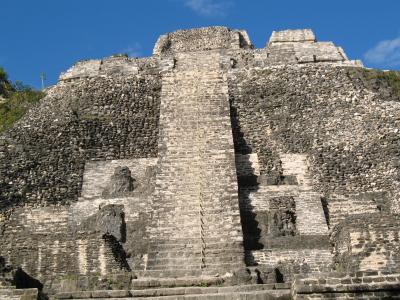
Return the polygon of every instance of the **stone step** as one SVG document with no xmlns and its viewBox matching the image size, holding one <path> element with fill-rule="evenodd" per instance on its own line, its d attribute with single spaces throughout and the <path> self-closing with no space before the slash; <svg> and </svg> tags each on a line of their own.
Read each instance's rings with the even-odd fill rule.
<svg viewBox="0 0 400 300">
<path fill-rule="evenodd" d="M 134 297 L 132 296 L 120 298 L 111 297 L 103 298 L 95 297 L 101 300 L 129 300 L 133 298 L 144 298 L 150 300 L 197 300 L 201 299 L 208 300 L 268 300 L 288 300 L 292 299 L 290 294 L 290 290 L 284 291 L 255 291 L 227 293 L 207 294 L 178 295 L 168 296 L 144 297 Z M 72 299 L 81 300 L 88 299 L 89 297 L 83 298 L 55 298 L 58 299 Z"/>
<path fill-rule="evenodd" d="M 170 213 L 166 214 L 157 214 L 158 218 L 168 217 L 175 218 L 175 221 L 182 221 L 186 223 L 179 223 L 180 226 L 178 226 L 169 219 L 164 219 L 163 224 L 167 225 L 172 224 L 174 225 L 170 226 L 165 226 L 166 228 L 170 227 L 175 228 L 191 227 L 194 224 L 199 224 L 200 220 L 204 223 L 211 223 L 215 225 L 223 225 L 229 227 L 233 227 L 240 223 L 240 216 L 238 215 L 231 217 L 225 219 L 223 215 L 214 214 L 216 215 L 205 214 L 202 216 L 200 216 L 200 213 L 182 216 L 177 216 L 176 213 Z M 227 220 L 231 223 L 226 223 Z M 221 227 L 215 227 L 223 229 Z M 161 228 L 164 227 L 160 225 Z"/>
<path fill-rule="evenodd" d="M 200 237 L 193 239 L 186 239 L 184 238 L 180 239 L 176 239 L 168 241 L 161 241 L 161 240 L 157 243 L 155 242 L 150 244 L 151 247 L 156 247 L 159 249 L 170 249 L 176 247 L 177 249 L 181 248 L 185 249 L 186 248 L 194 248 L 202 244 L 203 242 Z M 243 248 L 242 240 L 225 242 L 219 238 L 213 238 L 213 239 L 205 237 L 204 241 L 209 248 L 214 248 L 218 249 L 223 248 Z"/>
<path fill-rule="evenodd" d="M 226 248 L 222 247 L 218 248 L 213 248 L 206 246 L 208 245 L 203 246 L 199 244 L 196 248 L 171 248 L 165 247 L 151 250 L 148 255 L 149 259 L 156 256 L 158 257 L 173 258 L 175 257 L 180 258 L 190 257 L 198 255 L 204 255 L 204 254 L 212 256 L 221 255 L 221 252 L 225 253 L 225 255 L 239 255 L 244 256 L 244 249 L 236 247 L 234 248 Z"/>
<path fill-rule="evenodd" d="M 229 256 L 231 254 L 237 255 L 238 254 L 244 255 L 244 250 L 242 249 L 234 248 L 228 249 L 224 248 L 218 249 L 212 249 L 207 247 L 203 248 L 199 247 L 195 249 L 188 249 L 176 251 L 165 250 L 159 251 L 153 251 L 148 253 L 150 257 L 154 257 L 156 256 L 160 258 L 181 258 L 190 257 L 198 255 L 202 255 L 202 251 L 206 256 L 214 257 L 212 256 L 219 256 L 222 250 L 225 256 Z M 203 252 L 201 249 L 204 249 Z"/>
<path fill-rule="evenodd" d="M 186 205 L 182 198 L 177 198 L 179 199 L 174 205 L 173 199 L 179 196 L 179 192 L 172 197 L 168 198 L 164 198 L 164 201 L 160 202 L 155 202 L 152 204 L 156 207 L 164 208 L 168 208 L 172 210 L 195 210 L 201 204 L 203 208 L 209 208 L 222 209 L 221 204 L 234 204 L 236 201 L 228 197 L 223 198 L 219 198 L 206 189 L 208 185 L 213 182 L 199 182 L 200 178 L 196 178 L 193 182 L 198 190 L 192 191 L 190 195 L 198 201 L 191 202 Z M 205 191 L 211 194 L 205 195 Z M 182 157 L 180 157 L 180 161 L 182 161 Z M 165 187 L 169 187 L 166 184 Z M 204 194 L 201 194 L 203 190 Z"/>
<path fill-rule="evenodd" d="M 177 202 L 174 202 L 173 199 L 176 199 L 177 195 L 175 193 L 174 197 L 168 198 L 161 202 L 157 202 L 153 203 L 153 206 L 156 207 L 168 209 L 175 211 L 180 210 L 195 211 L 200 205 L 204 208 L 208 208 L 211 210 L 222 211 L 220 212 L 227 213 L 222 209 L 221 204 L 229 204 L 229 203 L 233 204 L 236 202 L 230 198 L 217 198 L 214 196 L 208 196 L 200 195 L 203 186 L 199 186 L 200 183 L 197 181 L 200 179 L 196 179 L 196 186 L 198 190 L 190 195 L 198 200 L 190 203 L 186 203 L 182 200 L 178 200 Z M 208 185 L 207 183 L 203 185 Z M 168 187 L 168 185 L 165 186 Z"/>
<path fill-rule="evenodd" d="M 147 263 L 147 267 L 150 268 L 155 265 L 157 265 L 161 267 L 168 267 L 172 265 L 180 265 L 180 264 L 184 265 L 183 268 L 187 268 L 185 267 L 191 265 L 196 266 L 196 269 L 201 263 L 201 257 L 202 256 L 198 255 L 197 256 L 193 256 L 185 258 L 164 258 L 155 256 L 154 258 L 148 259 Z"/>
<path fill-rule="evenodd" d="M 185 287 L 167 288 L 146 289 L 140 290 L 136 290 L 130 291 L 135 297 L 152 296 L 159 296 L 178 295 L 201 294 L 231 293 L 238 292 L 252 291 L 273 290 L 283 290 L 290 289 L 290 284 L 253 284 L 249 285 L 225 286 L 204 287 L 198 286 Z"/>
<path fill-rule="evenodd" d="M 245 257 L 245 251 L 241 249 L 233 249 L 226 251 L 223 248 L 217 249 L 199 248 L 201 247 L 191 250 L 185 251 L 173 249 L 161 252 L 153 251 L 148 255 L 148 261 L 155 259 L 192 259 L 192 258 L 204 256 L 212 258 L 222 256 L 230 257 L 228 256 L 237 257 Z"/>
<path fill-rule="evenodd" d="M 171 277 L 167 278 L 166 277 L 158 278 L 157 277 L 133 279 L 132 281 L 132 285 L 134 289 L 143 289 L 164 287 L 180 287 L 203 286 L 218 286 L 224 283 L 225 279 L 221 277 L 202 275 L 200 269 L 196 272 L 192 272 L 192 274 L 176 278 Z M 197 276 L 193 275 L 197 272 Z M 180 274 L 183 271 L 179 270 Z M 146 275 L 150 274 L 148 271 Z"/>
<path fill-rule="evenodd" d="M 175 203 L 175 205 L 174 206 L 172 201 L 169 206 L 167 202 L 158 205 L 156 204 L 152 207 L 157 207 L 163 209 L 169 209 L 169 211 L 173 210 L 174 212 L 195 213 L 199 213 L 200 209 L 200 203 L 185 205 L 180 206 Z M 215 203 L 211 203 L 204 201 L 201 208 L 206 214 L 226 214 L 226 208 L 225 208 L 221 206 L 221 202 Z"/>
<path fill-rule="evenodd" d="M 243 236 L 239 234 L 241 232 L 233 232 L 230 234 L 226 234 L 226 232 L 217 232 L 210 230 L 201 230 L 200 226 L 195 226 L 198 228 L 194 229 L 193 228 L 183 231 L 178 229 L 173 231 L 172 229 L 162 231 L 166 233 L 171 233 L 171 241 L 167 244 L 188 244 L 189 242 L 184 241 L 189 241 L 192 243 L 199 243 L 204 241 L 210 243 L 222 243 L 227 240 L 229 243 L 240 242 L 243 240 Z M 150 231 L 150 238 L 153 238 L 153 236 Z M 202 237 L 202 241 L 200 240 Z"/>
<path fill-rule="evenodd" d="M 285 291 L 259 291 L 237 292 L 227 293 L 205 294 L 198 294 L 175 296 L 148 297 L 145 299 L 154 300 L 179 300 L 183 299 L 190 300 L 197 300 L 201 299 L 208 300 L 228 300 L 226 299 L 235 300 L 287 300 L 291 299 L 290 290 Z"/>
<path fill-rule="evenodd" d="M 203 207 L 201 210 L 198 206 L 190 209 L 186 207 L 185 209 L 179 210 L 171 210 L 164 207 L 158 208 L 152 208 L 157 210 L 157 216 L 174 216 L 179 219 L 184 220 L 190 220 L 190 218 L 196 218 L 197 221 L 201 216 L 204 220 L 217 221 L 223 223 L 224 218 L 232 219 L 236 221 L 240 216 L 239 210 L 236 214 L 226 214 L 226 209 L 230 207 L 226 204 L 223 212 L 218 208 L 210 207 Z M 222 205 L 219 203 L 219 207 Z M 164 220 L 167 221 L 169 220 Z"/>
<path fill-rule="evenodd" d="M 180 259 L 189 258 L 199 256 L 204 256 L 212 258 L 221 256 L 221 253 L 223 253 L 225 257 L 233 256 L 238 258 L 238 255 L 244 256 L 245 254 L 244 249 L 222 249 L 224 248 L 218 249 L 210 249 L 206 247 L 187 251 L 171 251 L 153 252 L 149 253 L 151 258 L 156 257 L 162 259 L 175 259 L 173 258 Z"/>
<path fill-rule="evenodd" d="M 148 253 L 149 258 L 150 257 L 167 258 L 186 258 L 194 256 L 200 256 L 201 254 L 201 247 L 199 244 L 198 247 L 191 249 L 187 249 L 176 251 L 163 250 L 161 251 L 154 251 L 154 250 Z"/>
<path fill-rule="evenodd" d="M 199 258 L 199 264 L 192 260 L 185 262 L 185 265 L 179 264 L 175 264 L 177 265 L 161 262 L 164 264 L 157 263 L 153 265 L 154 261 L 152 264 L 148 264 L 147 269 L 150 270 L 170 270 L 170 271 L 182 269 L 193 270 L 198 270 L 198 269 L 202 270 L 202 274 L 206 274 L 210 275 L 217 274 L 222 274 L 222 272 L 226 272 L 231 271 L 238 268 L 243 267 L 244 263 L 244 259 L 239 262 L 236 258 L 235 262 L 227 263 L 220 263 L 208 264 L 205 260 L 205 267 L 202 267 L 201 260 Z M 187 263 L 191 263 L 190 265 Z"/>
<path fill-rule="evenodd" d="M 194 263 L 198 261 L 199 263 L 203 262 L 204 263 L 213 265 L 230 264 L 238 261 L 237 256 L 226 256 L 221 254 L 213 256 L 206 254 L 203 258 L 201 255 L 188 257 L 181 257 L 183 258 L 175 257 L 163 257 L 155 256 L 155 258 L 148 260 L 147 265 L 150 267 L 154 265 L 165 266 L 184 264 L 188 263 L 189 264 Z"/>
<path fill-rule="evenodd" d="M 221 256 L 221 254 L 217 255 L 207 255 L 207 253 L 203 259 L 203 260 L 206 265 L 206 266 L 213 265 L 229 264 L 233 264 L 237 262 L 238 260 L 238 256 L 233 254 L 234 255 L 228 256 Z M 244 260 L 244 255 L 243 257 L 243 262 Z"/>
<path fill-rule="evenodd" d="M 197 270 L 201 269 L 201 263 L 200 258 L 195 259 L 197 260 L 191 260 L 185 261 L 185 265 L 180 264 L 174 265 L 165 263 L 161 265 L 157 264 L 157 261 L 150 261 L 147 265 L 147 269 L 150 270 L 171 270 L 171 271 L 176 269 L 185 270 Z"/>
<path fill-rule="evenodd" d="M 187 270 L 178 269 L 174 270 L 133 270 L 132 273 L 140 279 L 157 278 L 165 278 L 169 279 L 174 278 L 191 277 L 195 277 L 198 278 L 202 276 L 202 271 L 201 269 L 191 270 Z"/>
<path fill-rule="evenodd" d="M 205 252 L 211 254 L 209 255 L 216 254 L 221 253 L 221 252 L 233 254 L 235 253 L 239 255 L 244 255 L 244 249 L 239 247 L 233 247 L 228 244 L 226 248 L 224 247 L 216 247 L 206 243 L 204 244 L 196 244 L 196 246 L 187 248 L 184 246 L 175 245 L 154 247 L 149 253 L 149 257 L 160 254 L 160 256 L 171 257 L 178 256 L 180 252 L 184 256 L 188 257 L 192 254 L 193 255 L 197 255 L 197 254 L 201 255 L 201 252 Z M 172 255 L 168 255 L 169 252 Z"/>
<path fill-rule="evenodd" d="M 0 282 L 0 290 L 5 289 L 14 289 L 17 287 L 7 284 L 1 284 Z"/>
<path fill-rule="evenodd" d="M 55 295 L 55 299 L 87 299 L 91 298 L 104 299 L 130 299 L 135 298 L 158 299 L 258 299 L 278 299 L 282 300 L 286 299 L 290 299 L 290 289 L 288 289 L 286 285 L 262 284 L 256 285 L 251 285 L 234 286 L 220 287 L 189 287 L 167 288 L 158 288 L 138 290 L 105 290 L 59 293 Z"/>
<path fill-rule="evenodd" d="M 0 289 L 0 299 L 3 300 L 17 300 L 21 299 L 26 300 L 37 300 L 38 298 L 38 289 L 34 288 L 26 289 L 20 289 L 10 288 L 8 289 Z"/>
<path fill-rule="evenodd" d="M 156 253 L 161 251 L 165 251 L 168 252 L 173 250 L 178 251 L 195 251 L 201 248 L 201 244 L 197 238 L 195 243 L 189 243 L 171 243 L 167 244 L 159 243 L 161 244 L 151 243 L 151 249 L 149 253 Z"/>
<path fill-rule="evenodd" d="M 222 214 L 210 214 L 204 213 L 202 216 L 199 211 L 194 214 L 190 214 L 182 216 L 176 214 L 185 214 L 180 212 L 171 212 L 158 214 L 155 216 L 159 218 L 164 217 L 173 217 L 177 219 L 174 221 L 183 221 L 187 222 L 191 224 L 195 224 L 201 220 L 205 223 L 216 222 L 213 224 L 226 225 L 231 225 L 232 226 L 240 221 L 240 215 L 230 216 L 225 216 Z M 162 223 L 159 224 L 171 224 L 172 220 L 168 219 L 162 220 Z M 175 227 L 179 228 L 182 226 L 177 226 Z M 227 221 L 232 223 L 226 223 Z M 187 225 L 185 224 L 179 224 L 182 225 Z"/>
<path fill-rule="evenodd" d="M 218 239 L 229 238 L 240 236 L 240 232 L 234 231 L 230 232 L 230 234 L 227 234 L 227 231 L 232 230 L 232 227 L 227 228 L 223 228 L 221 223 L 221 225 L 218 229 L 218 226 L 212 227 L 208 229 L 204 226 L 202 232 L 207 238 L 212 239 Z M 159 229 L 166 233 L 168 232 L 173 236 L 174 233 L 181 233 L 186 235 L 184 236 L 193 236 L 197 237 L 201 232 L 201 228 L 200 224 L 189 225 L 188 224 L 179 228 L 160 226 Z"/>
<path fill-rule="evenodd" d="M 154 246 L 149 253 L 150 254 L 169 252 L 197 252 L 204 249 L 211 253 L 218 253 L 222 250 L 224 251 L 231 252 L 240 253 L 244 251 L 241 244 L 234 244 L 221 242 L 219 243 L 209 243 L 205 238 L 204 241 L 199 238 L 197 242 L 190 245 L 182 244 L 174 244 Z"/>
<path fill-rule="evenodd" d="M 0 286 L 0 291 L 5 290 L 12 290 L 17 288 L 13 286 L 12 286 Z"/>
</svg>

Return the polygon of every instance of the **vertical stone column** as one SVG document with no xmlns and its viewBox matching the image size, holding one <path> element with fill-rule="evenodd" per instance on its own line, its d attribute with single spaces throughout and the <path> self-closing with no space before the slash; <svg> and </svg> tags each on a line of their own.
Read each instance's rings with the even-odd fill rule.
<svg viewBox="0 0 400 300">
<path fill-rule="evenodd" d="M 151 231 L 152 243 L 149 254 L 148 269 L 161 270 L 173 270 L 178 269 L 199 270 L 203 273 L 219 272 L 243 266 L 243 257 L 242 234 L 239 211 L 238 194 L 227 82 L 227 70 L 230 60 L 222 54 L 222 49 L 204 52 L 175 54 L 175 68 L 165 73 L 162 80 L 158 173 L 156 179 L 156 189 L 153 203 L 154 213 Z"/>
</svg>

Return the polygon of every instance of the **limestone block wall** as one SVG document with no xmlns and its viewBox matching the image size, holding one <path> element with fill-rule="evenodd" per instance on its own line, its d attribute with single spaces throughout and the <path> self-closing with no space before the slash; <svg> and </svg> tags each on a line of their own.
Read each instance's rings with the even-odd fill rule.
<svg viewBox="0 0 400 300">
<path fill-rule="evenodd" d="M 105 58 L 101 61 L 100 70 L 99 68 L 100 73 L 114 74 L 118 74 L 123 76 L 125 75 L 138 74 L 140 66 L 138 62 L 140 61 L 138 60 L 131 59 L 125 56 L 113 56 L 111 57 Z"/>
<path fill-rule="evenodd" d="M 269 40 L 269 43 L 275 43 L 294 42 L 309 42 L 311 43 L 316 41 L 315 35 L 311 29 L 299 29 L 295 30 L 291 30 L 273 31 Z"/>
<path fill-rule="evenodd" d="M 8 263 L 20 267 L 30 275 L 40 280 L 48 276 L 72 274 L 85 274 L 94 273 L 103 275 L 121 272 L 121 266 L 116 260 L 111 248 L 102 237 L 93 232 L 74 232 L 70 226 L 68 209 L 59 207 L 34 208 L 19 208 L 15 210 L 5 226 L 0 243 L 0 255 L 4 257 Z"/>
<path fill-rule="evenodd" d="M 274 31 L 271 36 L 265 48 L 254 52 L 254 58 L 258 66 L 264 67 L 272 65 L 297 64 L 312 63 L 322 63 L 339 64 L 351 66 L 362 66 L 361 61 L 350 61 L 347 57 L 342 48 L 336 46 L 331 42 L 317 42 L 314 33 L 309 29 L 305 29 L 303 30 L 292 30 Z"/>
<path fill-rule="evenodd" d="M 9 131 L 0 138 L 0 204 L 2 211 L 0 228 L 0 255 L 15 266 L 20 266 L 31 275 L 46 283 L 56 276 L 71 274 L 96 274 L 104 276 L 126 270 L 128 264 L 142 268 L 144 256 L 147 252 L 146 227 L 149 217 L 148 188 L 141 189 L 129 199 L 115 199 L 109 201 L 98 199 L 95 191 L 91 198 L 78 199 L 82 192 L 86 161 L 95 165 L 106 165 L 116 159 L 143 158 L 129 165 L 139 175 L 140 183 L 151 186 L 151 168 L 148 173 L 147 167 L 153 167 L 154 163 L 147 163 L 147 158 L 157 157 L 157 149 L 160 79 L 150 62 L 140 62 L 138 75 L 128 75 L 119 68 L 124 64 L 119 58 L 103 60 L 101 75 L 96 77 L 81 76 L 64 80 L 48 91 L 48 95 Z M 126 233 L 129 237 L 122 246 L 118 241 L 104 238 L 103 234 L 94 228 L 79 227 L 85 219 L 98 212 L 100 207 L 108 204 L 122 204 L 126 209 Z M 107 167 L 99 168 L 92 177 L 92 185 L 97 179 L 103 184 L 108 176 Z M 130 255 L 129 262 L 121 256 Z M 93 190 L 100 189 L 99 185 L 94 184 Z M 24 204 L 24 208 L 10 209 Z"/>
<path fill-rule="evenodd" d="M 375 214 L 381 211 L 389 211 L 386 195 L 380 192 L 372 192 L 370 193 L 350 194 L 342 195 L 332 194 L 327 196 L 326 200 L 327 206 L 327 210 L 329 217 L 328 223 L 330 228 L 333 228 L 340 223 L 345 220 L 350 216 L 356 215 Z"/>
<path fill-rule="evenodd" d="M 359 79 L 360 72 L 351 68 L 310 66 L 272 67 L 257 71 L 243 71 L 235 68 L 230 75 L 230 84 L 235 150 L 241 154 L 257 153 L 260 166 L 260 178 L 266 178 L 265 182 L 278 182 L 279 197 L 293 195 L 292 186 L 286 184 L 284 169 L 301 169 L 292 153 L 308 154 L 308 167 L 307 185 L 314 187 L 307 199 L 315 197 L 325 200 L 319 218 L 328 220 L 332 231 L 331 240 L 338 248 L 330 263 L 319 265 L 339 269 L 354 270 L 370 268 L 385 269 L 392 268 L 398 252 L 393 243 L 379 241 L 392 239 L 385 235 L 385 231 L 396 237 L 389 224 L 385 230 L 377 228 L 378 219 L 386 218 L 385 213 L 398 211 L 396 169 L 390 162 L 397 159 L 397 151 L 392 145 L 396 144 L 392 124 L 396 124 L 397 114 L 394 109 L 397 105 L 390 93 L 374 90 Z M 263 221 L 262 214 L 257 212 L 257 208 L 267 210 L 268 206 L 263 201 L 268 198 L 265 185 L 254 189 L 240 187 L 242 211 L 249 210 L 248 218 L 257 228 Z M 249 232 L 243 231 L 251 237 L 251 243 L 258 239 L 259 244 L 254 244 L 251 253 L 247 252 L 247 261 L 257 263 L 257 259 L 267 262 L 270 254 L 260 245 L 267 245 L 273 252 L 278 242 L 289 250 L 294 245 L 281 238 L 262 243 L 262 230 Z M 352 215 L 365 215 L 365 227 L 360 231 L 372 233 L 353 233 L 352 243 L 348 231 L 356 231 L 357 222 L 347 231 L 343 229 L 343 234 L 335 234 L 335 227 Z M 312 203 L 301 208 L 302 202 L 296 201 L 296 226 L 308 230 L 317 226 L 307 226 L 313 222 Z M 317 250 L 329 252 L 329 244 L 325 238 L 325 245 L 310 238 L 307 243 Z M 295 244 L 305 246 L 300 239 L 293 238 Z M 281 153 L 291 154 L 286 159 Z M 388 145 L 382 149 L 378 144 Z M 389 114 L 394 118 L 389 122 Z M 378 118 L 382 124 L 376 125 Z M 329 233 L 325 227 L 326 238 Z M 305 258 L 311 262 L 313 258 Z M 289 162 L 285 167 L 285 160 Z"/>
<path fill-rule="evenodd" d="M 196 51 L 220 49 L 228 49 L 251 48 L 252 46 L 249 38 L 247 34 L 244 30 L 232 30 L 228 28 L 219 26 L 209 27 L 185 30 L 180 30 L 160 36 L 153 50 L 153 55 L 165 55 L 174 53 Z"/>
<path fill-rule="evenodd" d="M 82 209 L 91 209 L 91 207 L 96 207 L 96 201 L 102 201 L 107 204 L 107 203 L 115 201 L 124 201 L 129 198 L 142 198 L 143 201 L 149 197 L 153 192 L 154 188 L 154 167 L 156 166 L 157 158 L 138 158 L 136 159 L 128 159 L 97 161 L 88 161 L 85 165 L 81 196 L 78 202 L 73 204 L 73 208 L 77 208 L 75 215 L 80 214 L 88 216 L 91 211 L 82 211 Z M 111 181 L 115 170 L 120 167 L 127 167 L 131 173 L 134 183 L 134 188 L 133 190 L 120 195 L 104 195 L 104 192 Z M 132 206 L 134 207 L 127 207 L 130 211 L 134 212 L 135 208 L 139 211 L 142 206 L 138 207 Z M 144 208 L 147 204 L 143 203 Z M 127 217 L 130 217 L 127 212 Z"/>
<path fill-rule="evenodd" d="M 252 251 L 252 258 L 258 265 L 262 265 L 271 268 L 277 268 L 282 270 L 281 272 L 285 274 L 285 271 L 293 274 L 310 273 L 327 272 L 331 270 L 332 261 L 332 257 L 330 249 L 267 249 L 263 251 Z M 292 270 L 287 271 L 288 266 L 292 268 Z M 287 278 L 287 281 L 291 281 L 291 278 Z"/>
<path fill-rule="evenodd" d="M 87 60 L 89 61 L 84 61 L 76 63 L 76 64 L 65 72 L 60 75 L 60 80 L 72 79 L 72 78 L 93 77 L 98 76 L 100 68 L 101 62 L 100 60 Z"/>
<path fill-rule="evenodd" d="M 115 168 L 123 166 L 128 167 L 132 174 L 132 176 L 135 180 L 137 184 L 136 192 L 141 192 L 143 193 L 149 184 L 148 171 L 156 165 L 157 158 L 138 158 L 136 159 L 125 159 L 101 161 L 97 160 L 93 161 L 89 161 L 85 164 L 85 168 L 82 186 L 81 197 L 80 201 L 82 201 L 101 197 L 105 187 L 114 172 Z"/>
<path fill-rule="evenodd" d="M 342 194 L 358 192 L 387 191 L 392 211 L 396 211 L 398 206 L 397 197 L 393 194 L 399 188 L 395 175 L 399 170 L 393 163 L 398 155 L 397 141 L 392 124 L 398 124 L 397 102 L 393 101 L 391 97 L 368 89 L 353 73 L 353 68 L 331 67 L 322 66 L 299 66 L 273 67 L 260 70 L 241 71 L 237 70 L 231 73 L 230 88 L 232 108 L 235 150 L 242 154 L 257 153 L 260 164 L 260 172 L 269 176 L 283 173 L 278 153 L 309 153 L 311 177 L 315 188 L 322 195 L 331 193 Z"/>
<path fill-rule="evenodd" d="M 2 238 L 0 242 L 0 254 L 12 265 L 20 266 L 32 276 L 50 276 L 72 273 L 84 275 L 97 273 L 103 276 L 108 274 L 121 272 L 123 268 L 111 245 L 107 243 L 99 230 L 87 224 L 88 220 L 96 215 L 100 208 L 110 205 L 123 206 L 124 231 L 117 235 L 123 234 L 121 249 L 130 258 L 125 258 L 130 268 L 143 269 L 149 241 L 145 234 L 146 226 L 150 226 L 151 204 L 150 198 L 154 188 L 154 168 L 157 158 L 143 158 L 130 160 L 90 161 L 86 163 L 83 181 L 82 197 L 75 203 L 68 207 L 21 208 L 14 211 L 10 218 L 3 224 L 5 229 L 2 233 Z M 101 193 L 107 185 L 113 172 L 117 166 L 128 166 L 137 182 L 136 188 L 128 197 L 104 198 Z M 114 226 L 112 223 L 106 226 Z"/>
<path fill-rule="evenodd" d="M 316 42 L 318 43 L 306 44 L 299 44 L 301 45 L 296 44 L 294 45 L 295 55 L 299 63 L 315 62 L 334 61 L 338 61 L 338 62 L 347 60 L 347 57 L 342 55 L 343 52 L 331 42 Z"/>
<path fill-rule="evenodd" d="M 336 228 L 331 239 L 335 242 L 334 252 L 335 256 L 335 262 L 341 270 L 345 271 L 366 270 L 379 270 L 393 272 L 399 269 L 400 251 L 398 240 L 399 240 L 399 220 L 398 216 L 384 215 L 378 213 L 361 216 L 354 216 L 350 217 Z"/>
<path fill-rule="evenodd" d="M 294 300 L 307 299 L 400 299 L 399 273 L 389 274 L 382 272 L 359 272 L 350 274 L 342 273 L 327 273 L 315 274 L 307 276 L 297 276 L 292 286 L 292 296 Z"/>
<path fill-rule="evenodd" d="M 296 56 L 295 47 L 294 43 L 272 43 L 267 46 L 267 48 L 261 49 L 255 53 L 255 59 L 259 65 L 264 66 L 272 65 L 289 64 L 297 64 L 298 62 Z"/>
<path fill-rule="evenodd" d="M 150 73 L 157 74 L 158 68 L 158 61 L 152 57 L 146 58 L 130 58 L 125 54 L 113 56 L 98 60 L 90 60 L 78 62 L 66 71 L 60 75 L 59 80 L 62 81 L 69 81 L 82 78 L 97 77 L 103 75 L 122 75 L 124 76 L 135 75 L 139 73 Z"/>
<path fill-rule="evenodd" d="M 313 190 L 306 156 L 299 154 L 280 154 L 283 177 L 293 176 L 292 182 L 279 185 L 267 185 L 269 182 L 260 182 L 255 185 L 243 185 L 249 183 L 239 180 L 239 195 L 243 229 L 244 233 L 246 254 L 246 264 L 251 265 L 259 265 L 271 268 L 278 268 L 288 281 L 293 274 L 299 273 L 329 271 L 332 267 L 332 256 L 328 241 L 328 229 L 321 201 L 321 196 Z M 288 204 L 293 200 L 293 206 Z M 277 222 L 276 218 L 283 220 Z M 243 158 L 248 157 L 242 154 Z M 253 157 L 258 155 L 252 154 Z"/>
<path fill-rule="evenodd" d="M 85 161 L 90 160 L 104 160 L 147 157 L 157 157 L 157 147 L 160 85 L 160 76 L 154 75 L 119 76 L 115 74 L 111 76 L 104 76 L 73 80 L 69 82 L 62 82 L 49 91 L 46 97 L 10 130 L 3 135 L 0 140 L 0 208 L 6 208 L 23 202 L 42 206 L 53 203 L 68 203 L 76 201 L 80 193 Z"/>
<path fill-rule="evenodd" d="M 48 90 L 45 98 L 0 138 L 0 255 L 36 276 L 73 273 L 105 275 L 123 270 L 147 271 L 151 274 L 184 271 L 184 275 L 215 274 L 243 267 L 244 256 L 247 264 L 280 269 L 288 279 L 292 274 L 326 271 L 332 269 L 350 271 L 376 269 L 393 272 L 400 263 L 398 241 L 398 218 L 392 215 L 400 212 L 399 147 L 400 102 L 388 85 L 371 81 L 366 73 L 347 58 L 342 49 L 329 42 L 316 42 L 314 34 L 309 30 L 274 32 L 266 48 L 254 50 L 245 31 L 218 27 L 176 31 L 160 37 L 154 49 L 154 56 L 147 58 L 129 58 L 123 55 L 78 63 L 60 77 L 60 83 Z M 140 185 L 136 190 L 119 197 L 103 197 L 102 193 L 116 167 L 127 165 Z M 104 207 L 114 208 L 121 228 L 125 226 L 125 240 L 112 238 L 97 228 L 97 220 Z"/>
<path fill-rule="evenodd" d="M 140 158 L 138 159 L 128 159 L 104 161 L 91 161 L 86 163 L 83 181 L 81 196 L 78 201 L 70 206 L 70 219 L 73 223 L 78 225 L 82 223 L 91 216 L 97 213 L 99 207 L 112 204 L 117 205 L 123 205 L 124 218 L 126 235 L 122 245 L 128 257 L 127 261 L 131 269 L 140 270 L 145 268 L 146 260 L 150 239 L 146 232 L 148 227 L 151 226 L 151 218 L 153 211 L 151 206 L 155 183 L 155 167 L 157 162 L 157 158 Z M 135 181 L 135 189 L 127 195 L 110 198 L 101 196 L 104 188 L 108 183 L 116 167 L 125 166 L 129 168 Z"/>
</svg>

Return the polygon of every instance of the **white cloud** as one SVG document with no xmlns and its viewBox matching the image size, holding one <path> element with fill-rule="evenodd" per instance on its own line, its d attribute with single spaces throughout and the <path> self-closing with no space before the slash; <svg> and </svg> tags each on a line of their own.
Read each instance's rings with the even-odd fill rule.
<svg viewBox="0 0 400 300">
<path fill-rule="evenodd" d="M 231 2 L 226 1 L 204 0 L 183 0 L 185 6 L 191 9 L 200 15 L 208 17 L 217 16 L 225 16 L 227 12 L 227 9 L 231 6 Z"/>
<path fill-rule="evenodd" d="M 137 42 L 136 42 L 122 50 L 121 52 L 124 53 L 128 54 L 131 57 L 140 57 L 142 54 L 142 46 Z"/>
<path fill-rule="evenodd" d="M 364 56 L 367 62 L 374 64 L 383 66 L 388 67 L 393 67 L 400 66 L 400 37 L 390 40 L 384 40 L 380 42 L 374 47 L 366 52 Z"/>
</svg>

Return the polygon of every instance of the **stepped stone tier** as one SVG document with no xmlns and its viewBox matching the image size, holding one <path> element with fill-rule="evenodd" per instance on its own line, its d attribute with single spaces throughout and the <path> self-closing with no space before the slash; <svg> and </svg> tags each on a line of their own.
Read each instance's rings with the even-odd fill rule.
<svg viewBox="0 0 400 300">
<path fill-rule="evenodd" d="M 0 136 L 0 299 L 126 299 L 134 297 L 153 299 L 400 299 L 400 112 L 400 98 L 388 84 L 371 80 L 361 62 L 349 60 L 342 49 L 329 42 L 317 42 L 311 29 L 274 31 L 263 49 L 255 49 L 245 31 L 218 27 L 174 31 L 158 38 L 152 57 L 130 58 L 124 55 L 79 62 L 60 76 L 59 82 L 46 90 L 47 95 L 20 120 Z"/>
</svg>

